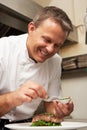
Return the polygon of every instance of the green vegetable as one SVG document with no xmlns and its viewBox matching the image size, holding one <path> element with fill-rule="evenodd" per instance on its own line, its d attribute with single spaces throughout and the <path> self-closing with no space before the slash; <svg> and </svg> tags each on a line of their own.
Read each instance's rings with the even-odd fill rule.
<svg viewBox="0 0 87 130">
<path fill-rule="evenodd" d="M 63 100 L 72 99 L 69 97 L 65 97 L 63 98 L 59 98 L 59 100 Z"/>
<path fill-rule="evenodd" d="M 31 124 L 33 125 L 30 126 L 61 126 L 61 123 L 59 123 L 47 122 L 43 120 L 38 120 L 40 121 L 37 121 Z"/>
</svg>

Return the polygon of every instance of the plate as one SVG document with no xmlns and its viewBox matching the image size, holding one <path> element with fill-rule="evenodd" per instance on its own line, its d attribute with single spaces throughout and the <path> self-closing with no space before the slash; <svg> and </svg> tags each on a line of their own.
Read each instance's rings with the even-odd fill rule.
<svg viewBox="0 0 87 130">
<path fill-rule="evenodd" d="M 10 129 L 13 130 L 76 130 L 80 128 L 84 128 L 87 127 L 87 123 L 83 122 L 64 122 L 60 123 L 63 125 L 61 126 L 42 126 L 34 127 L 36 126 L 31 126 L 31 125 L 30 121 L 29 123 L 23 123 L 11 124 L 5 125 L 5 127 Z"/>
</svg>

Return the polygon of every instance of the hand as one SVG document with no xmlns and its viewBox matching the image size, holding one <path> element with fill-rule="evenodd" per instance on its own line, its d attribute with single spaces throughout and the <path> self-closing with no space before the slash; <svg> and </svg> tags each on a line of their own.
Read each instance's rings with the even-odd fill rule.
<svg viewBox="0 0 87 130">
<path fill-rule="evenodd" d="M 14 94 L 16 98 L 16 104 L 19 105 L 20 105 L 25 102 L 30 102 L 34 99 L 39 98 L 37 97 L 43 98 L 47 98 L 47 93 L 44 88 L 40 85 L 36 83 L 31 81 L 28 81 L 25 83 L 17 89 L 14 93 Z"/>
<path fill-rule="evenodd" d="M 55 110 L 54 108 L 54 114 L 59 117 L 62 118 L 66 116 L 69 116 L 72 111 L 73 111 L 74 107 L 74 105 L 72 101 L 70 100 L 69 102 L 65 104 L 57 101 L 53 101 L 54 105 Z"/>
<path fill-rule="evenodd" d="M 0 116 L 2 116 L 8 112 L 15 107 L 20 105 L 24 103 L 25 102 L 30 102 L 34 99 L 39 98 L 37 97 L 43 98 L 47 98 L 47 94 L 44 88 L 40 85 L 36 83 L 31 81 L 28 81 L 21 86 L 15 91 L 0 95 Z"/>
</svg>

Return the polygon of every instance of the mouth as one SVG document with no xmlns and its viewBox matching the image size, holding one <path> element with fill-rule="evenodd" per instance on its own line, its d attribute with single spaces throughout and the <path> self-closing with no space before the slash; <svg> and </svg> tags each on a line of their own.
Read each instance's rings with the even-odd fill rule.
<svg viewBox="0 0 87 130">
<path fill-rule="evenodd" d="M 41 55 L 46 57 L 48 54 L 48 52 L 44 50 L 40 50 Z"/>
<path fill-rule="evenodd" d="M 38 57 L 40 62 L 42 62 L 54 55 L 55 54 L 49 54 L 47 50 L 39 48 L 38 51 Z"/>
<path fill-rule="evenodd" d="M 48 58 L 48 52 L 42 49 L 39 49 L 38 53 L 39 51 L 38 55 L 39 54 L 38 56 L 40 57 L 38 57 L 42 63 L 44 61 Z"/>
<path fill-rule="evenodd" d="M 40 55 L 39 55 L 42 60 L 45 60 L 49 58 L 55 54 L 53 53 L 48 53 L 48 51 L 46 50 L 41 49 L 39 50 L 40 54 L 39 52 Z"/>
</svg>

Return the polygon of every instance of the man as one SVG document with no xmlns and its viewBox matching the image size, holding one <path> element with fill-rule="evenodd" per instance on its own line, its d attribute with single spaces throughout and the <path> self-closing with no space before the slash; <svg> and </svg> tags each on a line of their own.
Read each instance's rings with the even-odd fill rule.
<svg viewBox="0 0 87 130">
<path fill-rule="evenodd" d="M 29 23 L 28 28 L 28 34 L 24 34 L 19 36 L 15 36 L 5 37 L 0 39 L 0 112 L 1 122 L 3 118 L 4 119 L 7 119 L 13 121 L 23 120 L 28 118 L 32 118 L 39 105 L 43 99 L 48 97 L 49 96 L 55 96 L 59 97 L 61 94 L 61 80 L 60 82 L 61 76 L 61 58 L 57 53 L 72 30 L 72 24 L 65 12 L 58 8 L 53 6 L 48 6 L 50 7 L 46 7 L 36 15 L 32 22 Z M 62 118 L 69 115 L 73 110 L 74 105 L 72 101 L 68 102 L 70 103 L 63 104 L 59 102 L 54 102 L 49 103 L 45 102 L 44 103 L 47 113 L 48 112 L 52 113 L 56 115 L 60 118 Z"/>
</svg>

